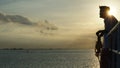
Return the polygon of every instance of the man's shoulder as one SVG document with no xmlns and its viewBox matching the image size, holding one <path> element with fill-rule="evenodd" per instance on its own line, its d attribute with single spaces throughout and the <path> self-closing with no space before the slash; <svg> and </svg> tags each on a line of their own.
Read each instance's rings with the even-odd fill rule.
<svg viewBox="0 0 120 68">
<path fill-rule="evenodd" d="M 118 21 L 115 16 L 111 15 L 106 18 L 107 20 L 111 20 Z"/>
<path fill-rule="evenodd" d="M 116 17 L 112 15 L 111 15 L 107 17 L 111 19 L 116 19 Z"/>
</svg>

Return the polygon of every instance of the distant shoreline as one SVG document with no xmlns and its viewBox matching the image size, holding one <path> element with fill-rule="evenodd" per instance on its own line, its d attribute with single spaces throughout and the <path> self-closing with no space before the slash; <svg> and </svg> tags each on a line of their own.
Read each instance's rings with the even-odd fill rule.
<svg viewBox="0 0 120 68">
<path fill-rule="evenodd" d="M 31 48 L 26 49 L 28 48 L 1 48 L 0 50 L 88 50 L 88 48 L 78 48 L 80 49 L 76 48 L 33 48 L 35 49 Z"/>
</svg>

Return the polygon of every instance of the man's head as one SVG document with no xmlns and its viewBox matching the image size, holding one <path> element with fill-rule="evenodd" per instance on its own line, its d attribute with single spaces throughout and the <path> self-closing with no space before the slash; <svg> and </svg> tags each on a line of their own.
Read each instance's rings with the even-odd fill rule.
<svg viewBox="0 0 120 68">
<path fill-rule="evenodd" d="M 100 10 L 100 18 L 106 18 L 108 15 L 108 11 L 109 13 L 110 9 L 108 6 L 99 6 Z"/>
</svg>

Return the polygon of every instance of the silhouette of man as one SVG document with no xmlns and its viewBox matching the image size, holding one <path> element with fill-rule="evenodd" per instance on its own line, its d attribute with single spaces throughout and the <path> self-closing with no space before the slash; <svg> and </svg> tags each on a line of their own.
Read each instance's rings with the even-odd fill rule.
<svg viewBox="0 0 120 68">
<path fill-rule="evenodd" d="M 116 25 L 118 21 L 113 15 L 109 15 L 108 13 L 110 10 L 111 9 L 107 6 L 99 6 L 100 10 L 100 18 L 103 18 L 104 20 L 104 25 L 105 29 L 103 30 L 99 30 L 97 33 L 96 31 L 97 36 L 101 35 L 100 36 L 104 35 L 103 45 L 101 55 L 100 64 L 100 68 L 111 68 L 111 64 L 112 60 L 111 62 L 112 58 L 112 54 L 110 50 L 112 45 L 111 40 L 113 39 L 111 37 L 107 37 L 108 32 Z"/>
</svg>

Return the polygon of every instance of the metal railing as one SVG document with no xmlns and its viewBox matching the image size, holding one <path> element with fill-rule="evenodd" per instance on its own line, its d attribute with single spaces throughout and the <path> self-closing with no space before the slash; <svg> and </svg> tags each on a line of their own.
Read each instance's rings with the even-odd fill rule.
<svg viewBox="0 0 120 68">
<path fill-rule="evenodd" d="M 107 37 L 108 37 L 115 31 L 120 31 L 120 30 L 116 28 L 120 28 L 120 22 L 119 22 L 108 32 Z M 111 51 L 115 53 L 115 54 L 119 54 L 120 56 L 120 51 L 118 50 L 112 49 L 108 49 Z M 120 44 L 120 41 L 119 42 Z"/>
<path fill-rule="evenodd" d="M 120 24 L 120 22 L 118 22 L 109 32 L 107 35 L 108 38 L 110 34 L 111 36 L 111 33 L 117 29 L 119 24 Z"/>
</svg>

